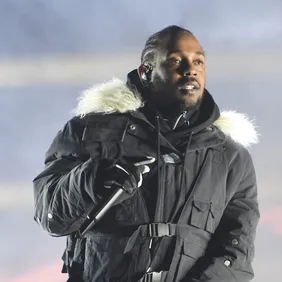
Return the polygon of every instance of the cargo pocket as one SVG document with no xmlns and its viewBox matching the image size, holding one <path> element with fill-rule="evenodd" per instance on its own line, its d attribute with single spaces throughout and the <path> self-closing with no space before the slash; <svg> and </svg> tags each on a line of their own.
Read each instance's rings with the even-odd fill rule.
<svg viewBox="0 0 282 282">
<path fill-rule="evenodd" d="M 194 199 L 193 202 L 192 206 L 192 210 L 190 220 L 190 224 L 195 227 L 202 229 L 205 229 L 206 226 L 209 213 L 210 206 L 210 202 L 207 202 L 196 199 Z"/>
<path fill-rule="evenodd" d="M 175 278 L 173 281 L 178 282 L 185 278 L 188 274 L 188 273 L 192 268 L 200 257 L 202 257 L 205 253 L 205 247 L 206 245 L 203 241 L 202 245 L 200 242 L 191 240 L 190 238 L 186 238 L 183 240 L 182 251 L 176 273 Z"/>
<path fill-rule="evenodd" d="M 211 233 L 214 233 L 220 220 L 222 213 L 222 208 L 218 206 L 214 205 L 216 204 L 211 203 L 209 209 L 208 217 L 207 222 L 205 228 L 205 230 Z"/>
<path fill-rule="evenodd" d="M 220 220 L 222 213 L 222 208 L 210 202 L 204 201 L 198 199 L 194 199 L 192 206 L 192 210 L 190 220 L 190 225 L 204 230 L 210 233 L 214 233 L 215 230 Z"/>
</svg>

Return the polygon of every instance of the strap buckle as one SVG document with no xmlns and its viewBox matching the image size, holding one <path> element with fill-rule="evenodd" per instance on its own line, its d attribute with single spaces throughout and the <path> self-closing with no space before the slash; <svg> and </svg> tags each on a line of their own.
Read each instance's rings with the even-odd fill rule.
<svg viewBox="0 0 282 282">
<path fill-rule="evenodd" d="M 170 223 L 152 223 L 148 225 L 149 237 L 160 237 L 169 236 L 173 236 Z"/>
<path fill-rule="evenodd" d="M 143 278 L 142 278 L 141 282 L 161 282 L 162 276 L 163 271 L 159 271 L 161 272 L 151 272 L 144 274 Z"/>
</svg>

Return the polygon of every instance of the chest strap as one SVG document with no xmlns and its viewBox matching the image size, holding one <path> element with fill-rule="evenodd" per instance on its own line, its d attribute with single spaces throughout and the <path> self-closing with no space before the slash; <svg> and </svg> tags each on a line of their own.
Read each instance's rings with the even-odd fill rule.
<svg viewBox="0 0 282 282">
<path fill-rule="evenodd" d="M 151 224 L 140 225 L 136 231 L 135 229 L 135 231 L 129 239 L 125 248 L 124 253 L 128 253 L 131 252 L 134 247 L 138 247 L 139 246 L 137 245 L 141 243 L 141 238 L 146 238 L 151 239 L 155 237 L 163 237 L 167 236 L 169 237 L 176 236 L 185 237 L 189 231 L 191 227 L 189 225 L 185 224 L 163 223 L 149 223 Z"/>
</svg>

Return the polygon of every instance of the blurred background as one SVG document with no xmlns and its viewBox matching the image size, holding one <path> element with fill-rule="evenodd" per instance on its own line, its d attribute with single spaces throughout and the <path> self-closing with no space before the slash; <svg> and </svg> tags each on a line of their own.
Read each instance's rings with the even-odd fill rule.
<svg viewBox="0 0 282 282">
<path fill-rule="evenodd" d="M 207 53 L 207 87 L 221 108 L 246 113 L 255 120 L 261 135 L 259 144 L 251 148 L 258 177 L 261 218 L 257 234 L 254 267 L 256 274 L 255 282 L 280 281 L 282 261 L 282 215 L 281 146 L 282 138 L 280 120 L 282 96 L 278 86 L 282 78 L 282 2 L 278 0 L 196 1 L 163 0 L 159 1 L 102 0 L 98 1 L 48 0 L 0 0 L 0 129 L 0 221 L 1 225 L 0 240 L 0 282 L 57 282 L 66 280 L 65 274 L 60 274 L 65 238 L 52 238 L 41 230 L 33 220 L 33 201 L 32 180 L 43 168 L 44 155 L 56 133 L 71 116 L 71 111 L 75 106 L 80 92 L 96 83 L 103 82 L 113 77 L 125 79 L 127 72 L 138 66 L 145 41 L 149 35 L 171 24 L 179 25 L 191 30 L 199 40 Z"/>
</svg>

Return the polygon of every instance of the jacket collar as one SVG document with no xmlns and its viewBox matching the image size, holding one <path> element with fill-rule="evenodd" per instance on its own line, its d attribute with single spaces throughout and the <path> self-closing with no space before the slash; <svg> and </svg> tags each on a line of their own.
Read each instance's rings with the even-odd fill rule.
<svg viewBox="0 0 282 282">
<path fill-rule="evenodd" d="M 127 84 L 120 80 L 115 78 L 105 83 L 96 85 L 84 91 L 80 97 L 78 98 L 79 102 L 77 106 L 73 111 L 76 116 L 84 117 L 86 115 L 92 113 L 108 114 L 115 113 L 124 113 L 137 111 L 141 106 L 142 108 L 144 104 L 140 95 L 137 90 L 128 88 Z M 218 119 L 213 124 L 218 128 L 226 135 L 231 137 L 235 142 L 239 143 L 245 147 L 248 147 L 254 144 L 258 143 L 258 134 L 254 125 L 254 122 L 248 118 L 246 114 L 238 113 L 234 111 L 222 111 Z"/>
</svg>

